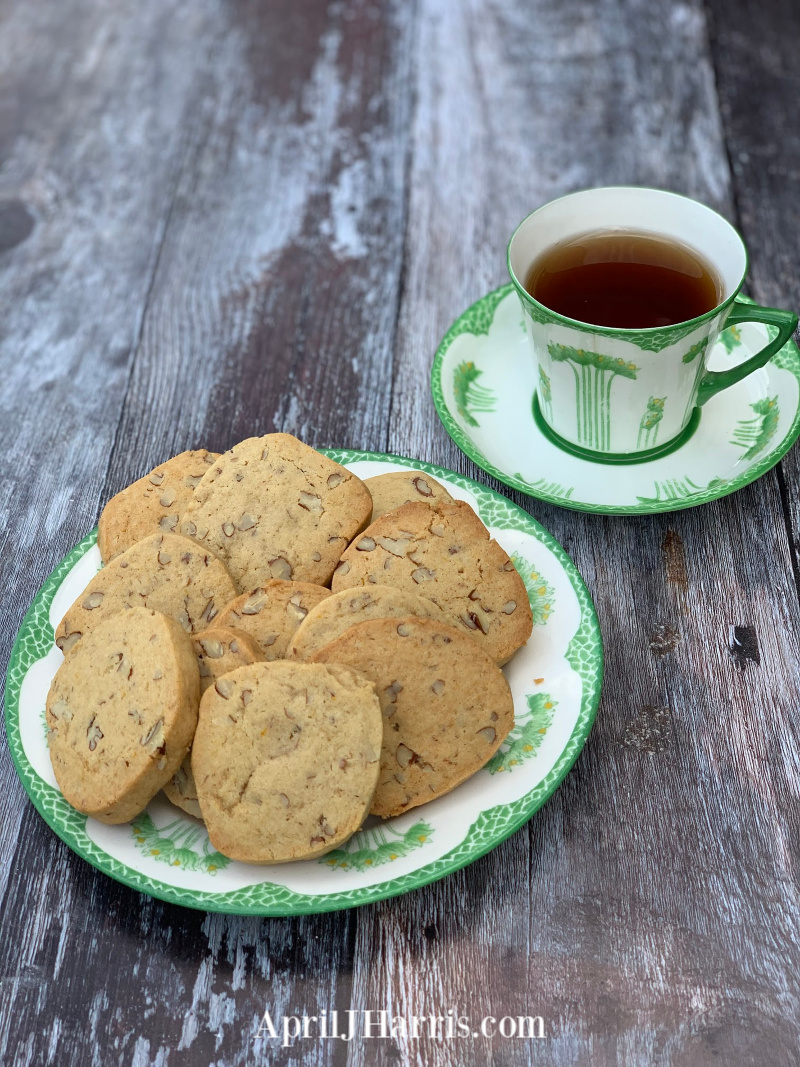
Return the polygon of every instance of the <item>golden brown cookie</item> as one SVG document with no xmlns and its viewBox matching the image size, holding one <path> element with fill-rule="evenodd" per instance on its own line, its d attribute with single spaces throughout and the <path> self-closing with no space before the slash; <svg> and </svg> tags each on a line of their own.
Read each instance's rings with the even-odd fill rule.
<svg viewBox="0 0 800 1067">
<path fill-rule="evenodd" d="M 208 546 L 225 560 L 241 592 L 251 590 L 273 578 L 327 585 L 344 547 L 371 519 L 372 499 L 364 484 L 349 471 L 288 434 L 271 434 L 241 442 L 218 459 L 197 487 L 181 524 L 181 532 Z"/>
<path fill-rule="evenodd" d="M 262 661 L 264 657 L 254 639 L 245 633 L 220 623 L 205 630 L 193 638 L 193 647 L 198 660 L 201 696 L 211 684 L 224 675 L 239 667 Z"/>
<path fill-rule="evenodd" d="M 414 592 L 434 601 L 457 628 L 474 636 L 501 666 L 531 637 L 532 615 L 525 587 L 507 552 L 493 539 L 470 505 L 458 500 L 450 504 L 406 504 L 372 523 L 345 551 L 332 579 L 332 591 L 369 584 L 387 584 Z"/>
<path fill-rule="evenodd" d="M 84 638 L 57 671 L 48 694 L 46 706 L 50 756 L 58 785 L 68 802 L 78 810 L 109 824 L 124 823 L 140 813 L 177 770 L 187 751 L 195 729 L 199 696 L 199 671 L 189 637 L 174 620 L 141 606 L 107 619 Z"/>
<path fill-rule="evenodd" d="M 159 532 L 178 533 L 182 513 L 194 493 L 194 489 L 219 454 L 200 449 L 184 452 L 161 464 L 109 500 L 102 512 L 98 524 L 98 545 L 104 564 L 140 540 Z"/>
<path fill-rule="evenodd" d="M 148 607 L 176 619 L 187 632 L 192 633 L 203 629 L 213 621 L 222 606 L 236 594 L 235 586 L 224 564 L 210 551 L 177 534 L 156 534 L 135 544 L 99 571 L 69 609 L 56 630 L 56 644 L 66 655 L 78 641 L 110 616 L 137 606 Z"/>
<path fill-rule="evenodd" d="M 436 621 L 411 617 L 403 620 L 378 619 L 358 624 L 313 656 L 312 663 L 341 663 L 360 671 L 375 684 L 382 710 L 384 730 L 379 781 L 371 807 L 371 814 L 392 817 L 447 793 L 486 764 L 514 725 L 513 699 L 505 677 L 492 658 L 466 634 Z"/>
<path fill-rule="evenodd" d="M 222 626 L 215 626 L 192 638 L 192 643 L 198 662 L 200 682 L 200 695 L 219 678 L 237 668 L 261 661 L 263 657 L 255 643 L 247 634 Z M 173 804 L 197 818 L 202 819 L 191 764 L 191 750 L 184 759 L 181 766 L 164 786 L 164 793 Z"/>
<path fill-rule="evenodd" d="M 263 586 L 237 597 L 223 608 L 213 626 L 228 626 L 248 634 L 255 640 L 264 658 L 268 660 L 282 659 L 286 656 L 290 640 L 309 612 L 331 595 L 328 588 L 305 582 L 282 581 L 277 579 L 268 582 Z"/>
<path fill-rule="evenodd" d="M 308 660 L 314 653 L 340 636 L 354 624 L 376 618 L 402 618 L 412 616 L 435 619 L 444 624 L 448 624 L 448 620 L 442 611 L 430 600 L 402 589 L 383 585 L 370 585 L 342 590 L 331 595 L 312 609 L 301 623 L 287 650 L 287 657 Z"/>
<path fill-rule="evenodd" d="M 318 857 L 344 842 L 359 828 L 369 808 L 378 775 L 382 731 L 381 712 L 373 687 L 363 676 L 345 667 L 275 661 L 241 668 L 219 679 L 203 696 L 191 758 L 199 801 L 212 845 L 229 858 L 254 863 L 274 863 Z"/>
<path fill-rule="evenodd" d="M 372 523 L 386 513 L 410 502 L 422 502 L 430 504 L 439 501 L 449 503 L 454 500 L 445 487 L 424 472 L 404 470 L 400 470 L 369 478 L 364 481 L 372 497 L 373 502 Z"/>
</svg>

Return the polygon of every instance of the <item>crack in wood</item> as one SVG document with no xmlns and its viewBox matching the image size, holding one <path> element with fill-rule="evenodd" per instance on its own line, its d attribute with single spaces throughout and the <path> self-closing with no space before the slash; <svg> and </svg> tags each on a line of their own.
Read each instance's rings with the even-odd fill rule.
<svg viewBox="0 0 800 1067">
<path fill-rule="evenodd" d="M 731 657 L 740 671 L 744 672 L 750 663 L 760 667 L 761 660 L 757 635 L 755 627 L 747 625 L 732 625 L 730 629 L 728 650 Z"/>
</svg>

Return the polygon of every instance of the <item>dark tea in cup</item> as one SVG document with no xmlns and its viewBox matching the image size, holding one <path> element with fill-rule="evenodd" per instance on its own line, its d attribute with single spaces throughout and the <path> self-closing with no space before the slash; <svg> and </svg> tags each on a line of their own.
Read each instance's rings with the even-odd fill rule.
<svg viewBox="0 0 800 1067">
<path fill-rule="evenodd" d="M 631 329 L 666 327 L 691 320 L 714 309 L 722 298 L 722 284 L 715 271 L 701 255 L 686 245 L 652 234 L 632 232 L 597 231 L 574 238 L 552 247 L 534 260 L 525 277 L 525 289 L 536 300 L 552 311 L 577 321 L 598 326 Z"/>
</svg>

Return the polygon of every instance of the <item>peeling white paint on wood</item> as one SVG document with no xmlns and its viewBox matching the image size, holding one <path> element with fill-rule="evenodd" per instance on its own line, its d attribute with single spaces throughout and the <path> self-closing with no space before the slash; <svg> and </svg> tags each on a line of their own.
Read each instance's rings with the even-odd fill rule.
<svg viewBox="0 0 800 1067">
<path fill-rule="evenodd" d="M 504 278 L 504 244 L 515 223 L 536 204 L 581 185 L 638 181 L 685 191 L 734 216 L 734 194 L 754 256 L 756 295 L 778 304 L 799 299 L 797 252 L 784 238 L 796 211 L 790 178 L 800 167 L 793 141 L 765 170 L 762 125 L 782 118 L 796 78 L 788 28 L 800 29 L 796 10 L 759 11 L 767 49 L 752 53 L 748 5 L 708 0 L 713 26 L 701 0 L 567 0 L 563 4 L 436 0 L 260 5 L 246 1 L 62 3 L 8 3 L 0 14 L 0 200 L 28 208 L 36 224 L 24 241 L 0 252 L 0 447 L 0 545 L 5 651 L 38 584 L 95 520 L 100 501 L 165 456 L 189 446 L 225 447 L 249 434 L 287 428 L 317 444 L 389 449 L 476 473 L 437 424 L 427 385 L 433 349 L 455 314 Z M 471 868 L 412 895 L 352 912 L 282 921 L 203 915 L 150 901 L 97 874 L 59 843 L 24 798 L 5 749 L 0 757 L 0 906 L 0 1063 L 156 1067 L 180 1064 L 467 1064 L 792 1063 L 800 1034 L 798 854 L 798 601 L 778 479 L 772 474 L 737 495 L 700 510 L 628 521 L 586 516 L 523 500 L 573 554 L 599 605 L 608 655 L 605 697 L 591 741 L 556 796 L 529 825 Z M 543 1015 L 546 1042 L 305 1042 L 282 1052 L 257 1033 L 262 1016 L 385 1008 L 394 1014 Z M 727 649 L 729 626 L 754 628 L 761 664 L 740 671 Z M 771 107 L 748 109 L 736 88 L 756 76 L 769 80 Z M 669 743 L 648 749 L 648 714 L 668 707 Z M 681 639 L 663 655 L 650 648 L 669 626 Z"/>
</svg>

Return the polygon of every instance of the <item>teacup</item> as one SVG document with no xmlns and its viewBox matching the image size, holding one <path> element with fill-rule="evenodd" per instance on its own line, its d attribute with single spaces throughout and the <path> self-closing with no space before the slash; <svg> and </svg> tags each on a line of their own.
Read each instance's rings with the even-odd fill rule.
<svg viewBox="0 0 800 1067">
<path fill-rule="evenodd" d="M 684 196 L 648 188 L 610 187 L 579 191 L 548 203 L 523 219 L 508 244 L 508 270 L 520 299 L 538 371 L 533 413 L 543 431 L 566 451 L 603 463 L 639 462 L 665 454 L 683 443 L 698 425 L 701 406 L 722 389 L 728 388 L 767 363 L 784 345 L 797 327 L 798 317 L 790 311 L 760 306 L 737 298 L 747 271 L 747 251 L 737 231 L 717 212 Z M 695 319 L 669 326 L 634 330 L 587 324 L 553 312 L 531 296 L 524 284 L 529 267 L 549 248 L 587 233 L 614 230 L 652 234 L 693 248 L 716 270 L 723 294 L 716 307 Z M 710 350 L 723 329 L 745 322 L 758 322 L 777 329 L 777 334 L 757 353 L 729 370 L 711 371 L 707 367 Z"/>
</svg>

